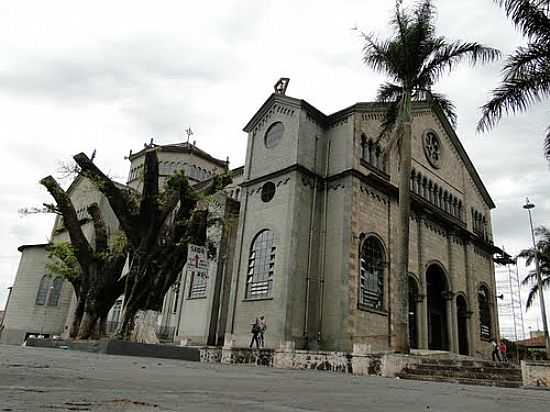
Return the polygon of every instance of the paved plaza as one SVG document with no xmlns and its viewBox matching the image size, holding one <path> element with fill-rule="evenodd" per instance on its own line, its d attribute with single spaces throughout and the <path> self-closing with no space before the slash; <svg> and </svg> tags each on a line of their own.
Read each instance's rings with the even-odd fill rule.
<svg viewBox="0 0 550 412">
<path fill-rule="evenodd" d="M 370 377 L 356 377 L 328 372 L 285 370 L 262 367 L 212 364 L 159 359 L 93 354 L 73 351 L 0 345 L 0 411 L 278 411 L 370 411 L 396 411 L 403 412 L 420 411 L 501 412 L 526 410 L 533 411 L 548 411 L 550 407 L 550 391 L 493 388 Z"/>
</svg>

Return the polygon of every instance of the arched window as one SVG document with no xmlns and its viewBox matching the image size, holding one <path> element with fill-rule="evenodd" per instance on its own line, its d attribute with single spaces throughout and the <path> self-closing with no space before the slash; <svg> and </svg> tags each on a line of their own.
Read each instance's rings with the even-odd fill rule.
<svg viewBox="0 0 550 412">
<path fill-rule="evenodd" d="M 274 236 L 272 231 L 268 230 L 264 230 L 257 234 L 252 243 L 249 255 L 246 290 L 246 298 L 261 298 L 270 297 L 272 292 L 276 248 L 274 242 Z"/>
<path fill-rule="evenodd" d="M 384 291 L 385 254 L 382 244 L 375 236 L 369 236 L 364 242 L 361 249 L 360 268 L 360 303 L 368 307 L 376 309 L 383 309 Z"/>
<path fill-rule="evenodd" d="M 54 279 L 52 288 L 48 298 L 48 303 L 46 303 L 50 306 L 57 306 L 59 302 L 59 299 L 61 294 L 63 283 L 63 279 L 62 277 L 58 277 Z"/>
<path fill-rule="evenodd" d="M 44 275 L 41 279 L 39 287 L 36 298 L 35 304 L 40 305 L 44 305 L 46 302 L 47 297 L 50 284 L 50 278 L 46 275 Z"/>
<path fill-rule="evenodd" d="M 491 339 L 491 319 L 489 301 L 489 290 L 484 286 L 480 286 L 478 294 L 479 313 L 480 325 L 480 337 L 486 339 Z"/>
</svg>

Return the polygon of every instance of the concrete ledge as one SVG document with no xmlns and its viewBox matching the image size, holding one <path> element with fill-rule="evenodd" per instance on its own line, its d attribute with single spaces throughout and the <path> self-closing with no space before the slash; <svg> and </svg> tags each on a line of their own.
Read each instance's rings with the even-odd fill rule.
<svg viewBox="0 0 550 412">
<path fill-rule="evenodd" d="M 171 345 L 158 345 L 130 342 L 115 340 L 80 341 L 43 339 L 27 339 L 27 346 L 53 348 L 58 348 L 88 352 L 109 354 L 113 355 L 134 356 L 171 359 L 177 359 L 191 361 L 201 361 L 200 348 L 196 347 L 182 347 Z"/>
<path fill-rule="evenodd" d="M 273 360 L 273 366 L 277 368 L 296 369 L 302 369 L 323 370 L 341 373 L 352 373 L 352 355 L 348 353 L 338 352 L 307 351 L 303 350 L 275 350 Z"/>
<path fill-rule="evenodd" d="M 543 389 L 550 390 L 550 361 L 521 361 L 521 366 L 523 386 L 526 388 Z"/>
</svg>

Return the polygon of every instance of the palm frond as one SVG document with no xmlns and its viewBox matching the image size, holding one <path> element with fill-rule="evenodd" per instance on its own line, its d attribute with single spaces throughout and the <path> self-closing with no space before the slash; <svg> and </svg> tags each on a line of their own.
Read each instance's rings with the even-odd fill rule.
<svg viewBox="0 0 550 412">
<path fill-rule="evenodd" d="M 529 292 L 528 297 L 526 303 L 526 308 L 529 309 L 532 305 L 537 297 L 539 289 L 538 284 L 539 283 L 534 283 Z M 550 288 L 550 277 L 547 277 L 542 279 L 542 290 Z"/>
<path fill-rule="evenodd" d="M 519 112 L 525 112 L 534 102 L 539 102 L 550 94 L 550 70 L 546 70 L 537 72 L 533 71 L 523 77 L 504 80 L 500 86 L 492 91 L 492 99 L 481 107 L 482 113 L 482 117 L 479 121 L 477 127 L 477 131 L 485 131 L 493 127 L 501 118 L 503 114 L 515 114 Z"/>
<path fill-rule="evenodd" d="M 384 82 L 379 88 L 377 94 L 376 100 L 380 102 L 394 102 L 399 101 L 403 93 L 403 89 L 401 86 L 388 82 Z"/>
<path fill-rule="evenodd" d="M 550 161 L 550 125 L 546 130 L 546 132 L 544 140 L 544 154 L 546 159 Z"/>
<path fill-rule="evenodd" d="M 505 80 L 524 77 L 535 71 L 547 69 L 550 67 L 550 51 L 547 43 L 538 42 L 536 43 L 530 43 L 525 47 L 518 47 L 511 55 L 507 57 L 503 72 Z"/>
<path fill-rule="evenodd" d="M 479 62 L 483 64 L 497 60 L 500 56 L 500 51 L 496 49 L 474 42 L 455 42 L 448 44 L 440 41 L 438 47 L 430 58 L 425 64 L 418 78 L 426 81 L 437 82 L 443 75 L 452 71 L 456 65 L 467 59 L 474 66 Z"/>
<path fill-rule="evenodd" d="M 399 101 L 390 102 L 385 112 L 380 127 L 380 132 L 377 139 L 377 143 L 382 139 L 390 137 L 395 128 L 397 124 L 399 107 Z M 388 144 L 391 150 L 391 144 Z"/>
<path fill-rule="evenodd" d="M 507 16 L 511 19 L 514 24 L 526 37 L 533 38 L 543 38 L 550 39 L 550 20 L 548 16 L 548 8 L 550 5 L 550 0 L 495 0 L 495 3 L 504 8 Z"/>
<path fill-rule="evenodd" d="M 388 57 L 388 49 L 390 44 L 389 41 L 379 41 L 373 34 L 369 34 L 359 31 L 360 36 L 364 39 L 363 54 L 363 62 L 374 70 L 394 77 L 396 72 L 394 64 Z"/>
<path fill-rule="evenodd" d="M 437 104 L 441 109 L 444 113 L 453 127 L 456 127 L 457 119 L 456 108 L 453 102 L 444 95 L 439 93 L 430 92 L 430 99 L 433 104 Z"/>
<path fill-rule="evenodd" d="M 533 282 L 536 282 L 537 277 L 536 272 L 537 271 L 533 270 L 529 272 L 528 273 L 521 282 L 521 284 L 525 286 L 533 284 Z"/>
</svg>

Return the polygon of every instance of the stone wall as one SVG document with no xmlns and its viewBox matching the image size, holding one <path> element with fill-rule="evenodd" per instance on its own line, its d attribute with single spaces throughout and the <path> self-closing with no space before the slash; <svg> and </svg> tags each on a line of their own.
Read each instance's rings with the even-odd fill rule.
<svg viewBox="0 0 550 412">
<path fill-rule="evenodd" d="M 550 390 L 550 362 L 546 361 L 522 361 L 521 364 L 522 375 L 523 385 L 526 387 L 534 387 L 548 389 Z"/>
<path fill-rule="evenodd" d="M 352 373 L 352 355 L 341 352 L 322 352 L 298 350 L 294 351 L 275 350 L 273 360 L 273 367 L 288 369 L 302 369 L 321 370 L 342 373 Z"/>
</svg>

